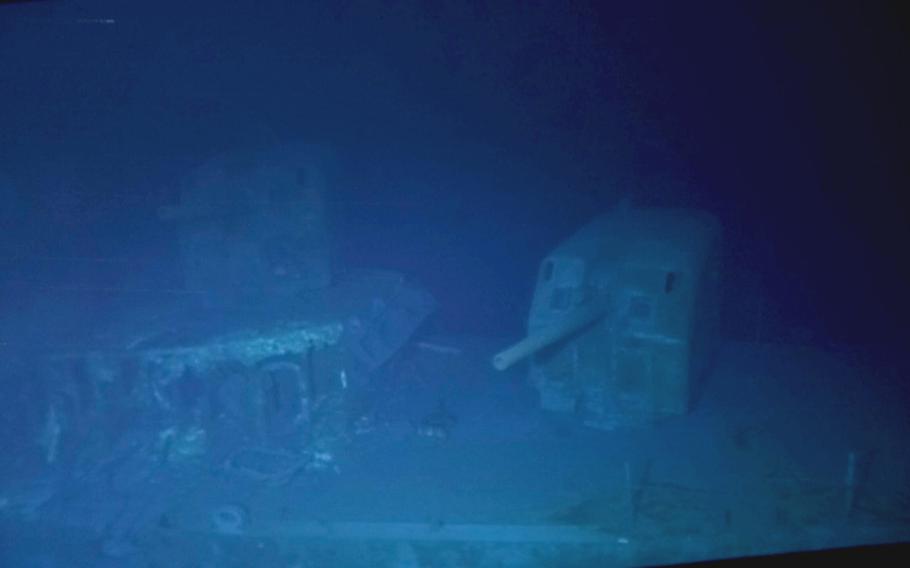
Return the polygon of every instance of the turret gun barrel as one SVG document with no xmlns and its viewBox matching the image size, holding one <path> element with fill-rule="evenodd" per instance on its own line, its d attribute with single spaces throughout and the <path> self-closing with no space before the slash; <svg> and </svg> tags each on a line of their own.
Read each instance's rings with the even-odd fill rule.
<svg viewBox="0 0 910 568">
<path fill-rule="evenodd" d="M 592 324 L 604 316 L 606 312 L 606 306 L 602 303 L 596 303 L 591 305 L 579 307 L 567 313 L 562 320 L 552 325 L 530 334 L 524 339 L 495 355 L 492 360 L 493 367 L 500 371 L 506 370 L 517 362 L 558 341 Z"/>
</svg>

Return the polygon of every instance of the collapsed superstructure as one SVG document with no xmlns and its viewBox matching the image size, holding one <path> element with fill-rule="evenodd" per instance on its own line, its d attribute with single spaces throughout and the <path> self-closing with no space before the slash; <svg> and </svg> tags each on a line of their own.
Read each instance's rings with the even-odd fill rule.
<svg viewBox="0 0 910 568">
<path fill-rule="evenodd" d="M 79 341 L 55 349 L 44 359 L 39 377 L 45 382 L 46 410 L 38 441 L 45 464 L 86 474 L 128 453 L 154 463 L 209 463 L 255 478 L 277 480 L 302 469 L 334 469 L 334 455 L 345 440 L 357 391 L 373 371 L 400 349 L 435 306 L 432 297 L 394 272 L 333 272 L 326 218 L 326 188 L 322 172 L 311 152 L 289 149 L 250 157 L 226 156 L 193 171 L 179 187 L 177 204 L 162 209 L 159 216 L 176 230 L 186 293 L 173 304 L 156 308 L 152 317 L 118 317 L 85 334 Z"/>
</svg>

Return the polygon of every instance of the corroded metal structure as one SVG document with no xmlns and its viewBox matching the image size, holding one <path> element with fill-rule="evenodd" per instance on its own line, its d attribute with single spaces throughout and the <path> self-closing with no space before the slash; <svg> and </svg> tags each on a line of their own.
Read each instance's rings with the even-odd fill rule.
<svg viewBox="0 0 910 568">
<path fill-rule="evenodd" d="M 316 159 L 296 147 L 248 157 L 226 156 L 197 169 L 179 184 L 178 203 L 158 211 L 175 228 L 187 293 L 154 305 L 146 318 L 135 308 L 101 318 L 84 336 L 48 352 L 38 374 L 46 398 L 39 442 L 44 463 L 68 469 L 95 468 L 101 456 L 113 456 L 139 446 L 145 459 L 160 463 L 211 460 L 234 471 L 277 480 L 293 473 L 275 465 L 331 470 L 335 453 L 346 438 L 352 394 L 403 345 L 434 308 L 433 298 L 395 272 L 349 271 L 337 278 L 331 271 L 324 202 L 325 181 Z"/>
</svg>

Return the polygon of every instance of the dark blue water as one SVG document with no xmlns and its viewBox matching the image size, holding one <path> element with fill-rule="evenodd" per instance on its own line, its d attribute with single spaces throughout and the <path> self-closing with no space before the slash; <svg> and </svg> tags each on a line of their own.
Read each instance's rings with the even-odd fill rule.
<svg viewBox="0 0 910 568">
<path fill-rule="evenodd" d="M 697 208 L 713 213 L 723 227 L 721 335 L 728 341 L 797 345 L 836 354 L 864 371 L 862 378 L 903 401 L 908 331 L 907 269 L 902 265 L 910 232 L 903 191 L 907 184 L 907 34 L 896 3 L 762 2 L 466 2 L 449 5 L 418 1 L 390 2 L 125 3 L 87 0 L 82 2 L 1 2 L 0 11 L 0 344 L 3 355 L 3 445 L 42 472 L 36 448 L 53 395 L 41 360 L 65 346 L 112 328 L 125 319 L 153 320 L 187 299 L 179 236 L 158 212 L 175 204 L 193 171 L 225 155 L 239 169 L 274 159 L 288 148 L 306 145 L 321 162 L 329 253 L 338 281 L 367 268 L 396 271 L 434 297 L 435 309 L 413 341 L 484 337 L 488 343 L 472 352 L 455 341 L 441 345 L 474 353 L 479 361 L 523 335 L 540 260 L 592 218 L 617 206 Z M 393 427 L 407 429 L 438 396 L 429 391 L 410 416 Z M 475 433 L 498 423 L 487 411 L 464 428 Z M 536 418 L 518 412 L 511 424 L 525 436 Z M 731 426 L 746 446 L 758 426 Z M 490 405 L 481 388 L 470 408 Z M 65 485 L 66 472 L 54 471 L 50 483 Z M 11 457 L 1 470 L 13 472 L 22 464 Z"/>
</svg>

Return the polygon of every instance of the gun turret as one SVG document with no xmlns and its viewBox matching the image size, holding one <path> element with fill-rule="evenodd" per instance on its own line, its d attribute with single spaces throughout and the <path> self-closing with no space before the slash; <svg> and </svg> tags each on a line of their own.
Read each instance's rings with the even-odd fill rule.
<svg viewBox="0 0 910 568">
<path fill-rule="evenodd" d="M 500 372 L 529 357 L 528 380 L 539 392 L 542 409 L 577 413 L 588 426 L 611 429 L 621 424 L 641 424 L 661 415 L 680 415 L 690 411 L 696 382 L 702 379 L 708 367 L 716 337 L 719 303 L 719 225 L 709 213 L 691 210 L 621 208 L 597 217 L 557 246 L 540 263 L 530 307 L 527 337 L 495 355 L 491 365 Z"/>
</svg>

